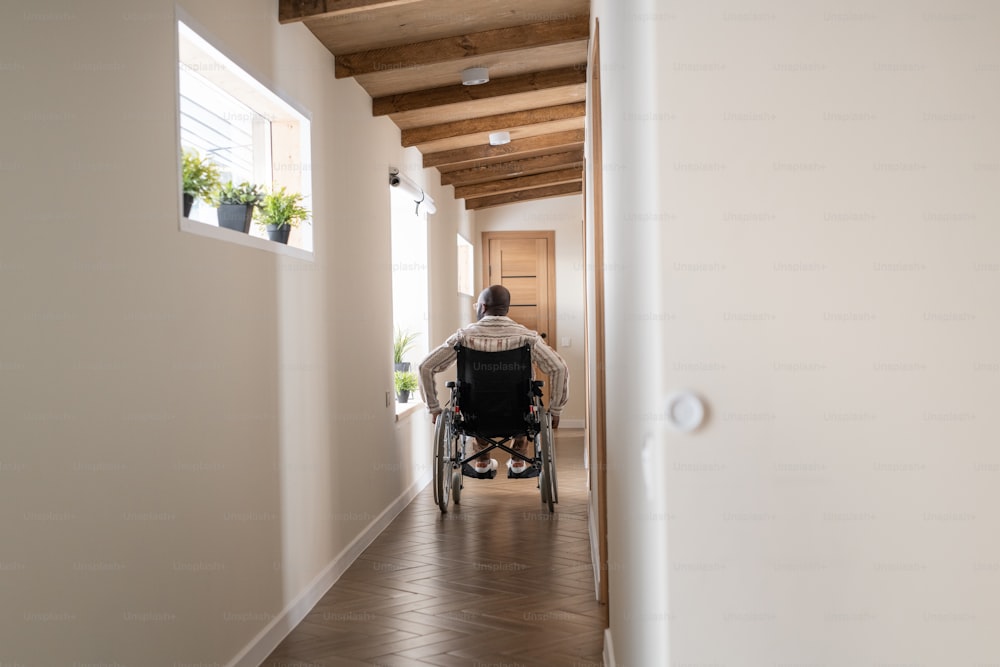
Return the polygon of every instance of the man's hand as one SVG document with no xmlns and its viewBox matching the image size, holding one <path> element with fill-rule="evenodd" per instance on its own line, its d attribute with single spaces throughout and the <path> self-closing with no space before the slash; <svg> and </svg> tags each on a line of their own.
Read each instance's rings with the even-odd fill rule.
<svg viewBox="0 0 1000 667">
<path fill-rule="evenodd" d="M 557 415 L 555 415 L 551 417 L 551 424 L 553 429 L 557 429 L 559 425 L 560 417 Z"/>
<path fill-rule="evenodd" d="M 436 421 L 440 413 L 432 413 L 432 424 L 436 424 Z"/>
</svg>

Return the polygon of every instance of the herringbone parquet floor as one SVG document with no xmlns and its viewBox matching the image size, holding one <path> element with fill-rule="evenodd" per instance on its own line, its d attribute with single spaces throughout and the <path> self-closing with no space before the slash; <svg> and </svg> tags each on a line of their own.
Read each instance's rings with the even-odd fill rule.
<svg viewBox="0 0 1000 667">
<path fill-rule="evenodd" d="M 601 667 L 605 610 L 596 602 L 589 548 L 582 430 L 556 431 L 559 497 L 554 515 L 543 509 L 535 480 L 507 480 L 504 453 L 495 453 L 502 470 L 494 480 L 466 479 L 461 505 L 442 515 L 434 503 L 429 485 L 364 552 L 309 614 L 262 664 L 266 667 L 333 667 L 367 665 L 383 667 L 436 666 L 442 667 Z"/>
</svg>

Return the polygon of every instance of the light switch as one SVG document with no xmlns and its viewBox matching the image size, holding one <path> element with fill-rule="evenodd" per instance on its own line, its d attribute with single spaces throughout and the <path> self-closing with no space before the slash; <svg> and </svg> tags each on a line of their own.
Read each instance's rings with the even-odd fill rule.
<svg viewBox="0 0 1000 667">
<path fill-rule="evenodd" d="M 565 348 L 571 346 L 571 338 L 569 337 L 561 337 L 560 340 L 560 346 Z"/>
</svg>

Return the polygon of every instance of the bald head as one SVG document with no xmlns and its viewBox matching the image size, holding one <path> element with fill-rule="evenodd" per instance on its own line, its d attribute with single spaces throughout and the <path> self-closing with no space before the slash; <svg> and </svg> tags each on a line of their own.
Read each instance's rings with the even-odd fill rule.
<svg viewBox="0 0 1000 667">
<path fill-rule="evenodd" d="M 502 316 L 506 316 L 509 310 L 510 302 L 510 295 L 509 290 L 501 285 L 492 285 L 486 289 L 479 295 L 478 302 L 483 304 L 483 315 Z"/>
</svg>

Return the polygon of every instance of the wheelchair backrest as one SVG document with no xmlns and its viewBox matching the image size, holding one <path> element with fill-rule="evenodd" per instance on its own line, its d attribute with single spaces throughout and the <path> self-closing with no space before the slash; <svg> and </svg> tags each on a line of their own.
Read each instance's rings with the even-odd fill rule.
<svg viewBox="0 0 1000 667">
<path fill-rule="evenodd" d="M 531 414 L 532 396 L 531 378 L 532 374 L 530 346 L 526 345 L 509 351 L 489 352 L 478 351 L 459 345 L 457 357 L 458 404 L 464 419 L 464 429 L 467 434 L 477 434 L 486 437 L 520 435 L 538 428 Z"/>
</svg>

